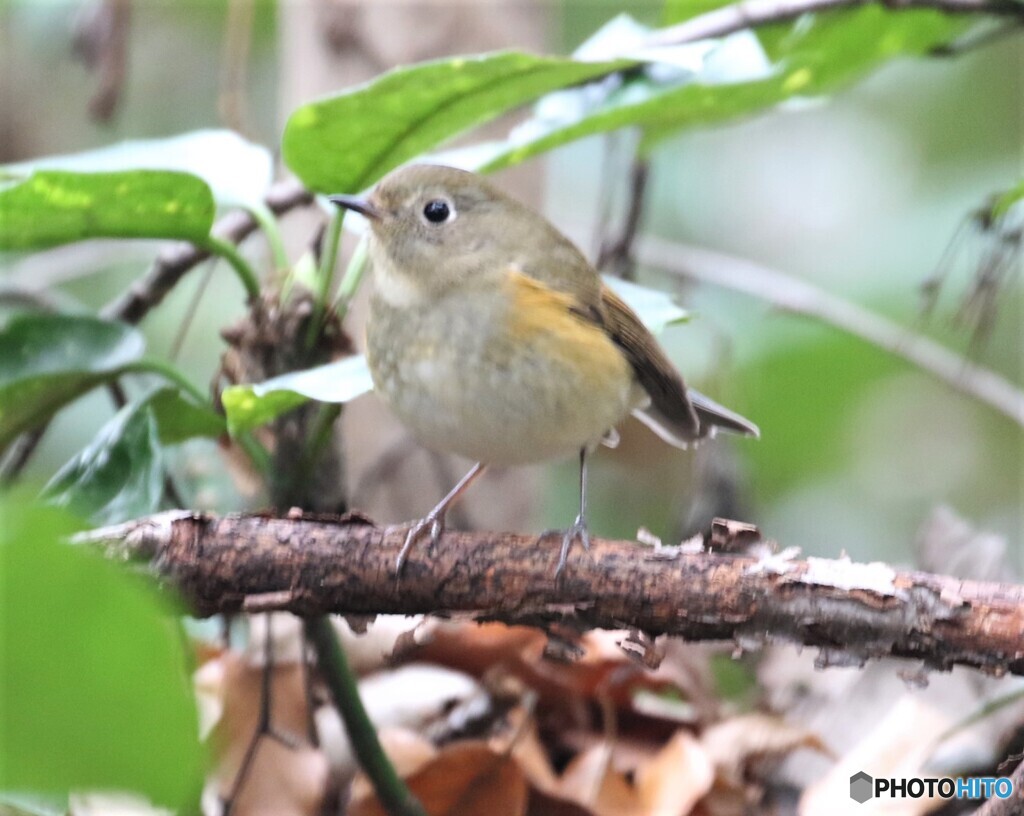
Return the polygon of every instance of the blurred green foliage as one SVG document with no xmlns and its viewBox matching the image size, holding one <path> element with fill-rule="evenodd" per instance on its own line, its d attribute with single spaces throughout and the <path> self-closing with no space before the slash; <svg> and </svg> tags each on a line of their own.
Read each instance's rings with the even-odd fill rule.
<svg viewBox="0 0 1024 816">
<path fill-rule="evenodd" d="M 15 315 L 0 331 L 0 452 L 18 434 L 44 423 L 57 410 L 96 386 L 114 379 L 141 357 L 145 342 L 137 331 L 125 325 L 82 315 L 28 314 Z"/>
<path fill-rule="evenodd" d="M 148 796 L 155 802 L 178 809 L 195 799 L 200 785 L 201 755 L 197 745 L 197 711 L 187 674 L 188 663 L 172 609 L 138 578 L 128 576 L 120 566 L 100 555 L 66 543 L 79 524 L 63 511 L 37 505 L 24 492 L 0 496 L 0 580 L 0 640 L 3 644 L 3 681 L 0 692 L 0 788 L 63 795 L 73 790 L 127 789 Z"/>
</svg>

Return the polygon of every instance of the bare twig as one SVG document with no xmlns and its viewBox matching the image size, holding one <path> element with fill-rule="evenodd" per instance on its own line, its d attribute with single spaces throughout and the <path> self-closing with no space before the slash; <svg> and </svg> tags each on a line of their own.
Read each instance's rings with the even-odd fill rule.
<svg viewBox="0 0 1024 816">
<path fill-rule="evenodd" d="M 254 0 L 230 0 L 227 7 L 227 23 L 225 27 L 218 104 L 218 110 L 225 125 L 239 132 L 245 133 L 247 120 L 246 83 L 254 21 Z"/>
<path fill-rule="evenodd" d="M 702 14 L 654 33 L 644 43 L 651 47 L 681 44 L 714 37 L 721 37 L 749 28 L 793 20 L 804 14 L 867 5 L 870 0 L 745 0 Z M 1024 17 L 1024 5 L 1013 0 L 892 0 L 882 4 L 895 9 L 929 8 L 952 14 L 983 14 Z"/>
<path fill-rule="evenodd" d="M 952 387 L 990 406 L 1020 425 L 1024 426 L 1024 391 L 997 373 L 973 363 L 931 339 L 916 333 L 860 306 L 832 295 L 806 282 L 748 260 L 708 250 L 651 238 L 637 240 L 636 252 L 638 261 L 675 274 L 744 293 L 784 310 L 812 317 L 839 328 L 876 346 L 901 357 L 945 382 Z"/>
<path fill-rule="evenodd" d="M 238 611 L 248 596 L 280 592 L 280 607 L 300 615 L 457 612 L 512 624 L 545 625 L 555 623 L 583 628 L 634 628 L 650 634 L 673 634 L 692 640 L 732 640 L 741 648 L 755 648 L 769 641 L 787 641 L 820 648 L 819 665 L 859 665 L 869 659 L 890 656 L 913 658 L 935 668 L 970 665 L 992 674 L 1024 674 L 1024 587 L 958 579 L 925 573 L 896 570 L 886 565 L 811 558 L 804 561 L 716 552 L 684 553 L 678 548 L 646 548 L 631 542 L 593 540 L 590 552 L 575 552 L 557 585 L 553 574 L 560 547 L 539 544 L 536 536 L 505 533 L 445 533 L 435 548 L 412 548 L 401 582 L 396 582 L 392 564 L 405 539 L 402 531 L 382 530 L 360 517 L 217 517 L 184 512 L 166 513 L 89 533 L 80 540 L 105 545 L 112 555 L 146 560 L 185 597 L 199 615 Z"/>
<path fill-rule="evenodd" d="M 128 39 L 131 15 L 131 0 L 102 0 L 91 4 L 84 9 L 76 24 L 73 40 L 73 49 L 90 70 L 94 71 L 99 76 L 99 85 L 88 103 L 89 113 L 96 121 L 107 122 L 113 115 L 121 98 L 126 72 Z"/>
<path fill-rule="evenodd" d="M 646 197 L 646 191 L 650 168 L 650 163 L 646 159 L 636 158 L 631 164 L 629 172 L 629 182 L 626 215 L 620 232 L 605 241 L 600 249 L 596 265 L 599 270 L 629 280 L 635 280 L 633 253 L 633 245 L 642 216 Z"/>
<path fill-rule="evenodd" d="M 153 308 L 159 304 L 188 271 L 210 256 L 209 252 L 189 244 L 175 244 L 161 253 L 145 276 L 131 287 L 128 292 L 106 306 L 102 311 L 104 317 L 136 324 Z M 275 216 L 312 202 L 314 196 L 296 181 L 288 180 L 274 184 L 264 200 Z M 247 211 L 234 211 L 222 217 L 213 228 L 212 234 L 218 238 L 238 244 L 258 228 L 258 221 Z"/>
</svg>

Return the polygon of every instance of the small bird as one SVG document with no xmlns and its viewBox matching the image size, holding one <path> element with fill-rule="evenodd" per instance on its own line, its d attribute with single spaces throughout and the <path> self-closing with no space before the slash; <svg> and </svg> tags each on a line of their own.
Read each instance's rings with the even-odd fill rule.
<svg viewBox="0 0 1024 816">
<path fill-rule="evenodd" d="M 590 548 L 586 516 L 586 469 L 588 452 L 615 437 L 615 427 L 632 413 L 669 444 L 684 448 L 721 430 L 757 437 L 757 426 L 684 385 L 683 380 L 637 315 L 607 287 L 579 249 L 546 219 L 469 171 L 422 163 L 398 168 L 380 181 L 367 198 L 331 195 L 332 203 L 364 215 L 370 223 L 369 253 L 373 283 L 366 329 L 367 358 L 375 389 L 414 436 L 427 447 L 478 462 L 427 516 L 411 525 L 395 567 L 399 575 L 411 547 L 426 531 L 435 543 L 444 529 L 446 512 L 488 465 L 523 465 L 577 453 L 580 461 L 579 515 L 564 533 L 555 577 L 560 578 L 575 540 Z"/>
</svg>

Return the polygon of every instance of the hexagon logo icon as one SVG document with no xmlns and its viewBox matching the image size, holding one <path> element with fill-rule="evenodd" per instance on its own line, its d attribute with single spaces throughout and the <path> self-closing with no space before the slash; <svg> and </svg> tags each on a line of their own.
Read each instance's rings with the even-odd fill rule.
<svg viewBox="0 0 1024 816">
<path fill-rule="evenodd" d="M 873 797 L 873 778 L 865 772 L 861 771 L 850 777 L 850 795 L 852 799 L 859 803 L 864 803 Z"/>
</svg>

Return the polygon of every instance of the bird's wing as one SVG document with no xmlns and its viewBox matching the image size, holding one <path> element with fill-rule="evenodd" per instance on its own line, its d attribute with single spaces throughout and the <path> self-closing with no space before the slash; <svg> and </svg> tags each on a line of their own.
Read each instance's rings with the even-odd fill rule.
<svg viewBox="0 0 1024 816">
<path fill-rule="evenodd" d="M 650 405 L 634 411 L 634 415 L 670 444 L 685 448 L 696 440 L 713 435 L 719 429 L 750 436 L 760 436 L 754 424 L 696 392 L 688 392 L 680 375 L 653 336 L 631 309 L 602 282 L 598 274 L 575 246 L 545 221 L 541 222 L 552 240 L 544 242 L 547 251 L 539 257 L 527 248 L 525 256 L 514 268 L 568 297 L 571 311 L 600 327 L 613 341 L 630 364 L 638 381 L 650 398 Z"/>
<path fill-rule="evenodd" d="M 640 384 L 650 397 L 650 405 L 636 412 L 637 416 L 668 443 L 683 447 L 701 436 L 701 426 L 697 415 L 687 395 L 687 391 L 681 376 L 666 356 L 651 333 L 628 306 L 607 287 L 601 286 L 601 317 L 603 327 L 630 363 Z"/>
</svg>

